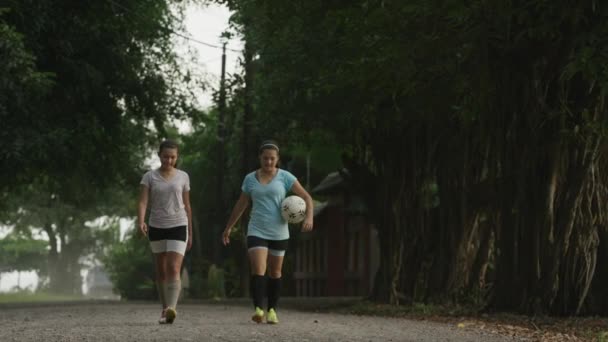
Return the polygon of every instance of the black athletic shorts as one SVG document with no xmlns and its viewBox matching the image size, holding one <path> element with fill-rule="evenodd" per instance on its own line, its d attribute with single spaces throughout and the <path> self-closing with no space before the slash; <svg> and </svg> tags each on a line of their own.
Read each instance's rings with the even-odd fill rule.
<svg viewBox="0 0 608 342">
<path fill-rule="evenodd" d="M 276 256 L 284 256 L 288 246 L 288 239 L 282 240 L 269 240 L 265 239 L 255 236 L 247 236 L 247 245 L 248 249 L 263 248 L 268 249 L 270 254 Z"/>
<path fill-rule="evenodd" d="M 179 227 L 165 228 L 148 227 L 148 237 L 150 244 L 153 253 L 158 254 L 156 253 L 174 252 L 185 255 L 187 247 L 188 231 L 186 226 L 177 226 Z"/>
<path fill-rule="evenodd" d="M 187 226 L 177 226 L 179 227 L 167 228 L 162 228 L 148 227 L 148 237 L 150 241 L 170 240 L 183 241 L 185 242 L 187 239 Z"/>
</svg>

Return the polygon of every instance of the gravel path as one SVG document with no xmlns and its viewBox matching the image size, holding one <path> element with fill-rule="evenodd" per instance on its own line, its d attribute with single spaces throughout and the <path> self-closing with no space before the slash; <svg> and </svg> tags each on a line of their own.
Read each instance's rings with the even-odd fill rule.
<svg viewBox="0 0 608 342">
<path fill-rule="evenodd" d="M 159 311 L 157 304 L 135 303 L 75 303 L 56 306 L 42 305 L 12 306 L 0 306 L 0 341 L 199 341 L 384 341 L 482 341 L 486 342 L 515 341 L 510 338 L 461 329 L 451 325 L 394 318 L 367 317 L 348 315 L 303 312 L 285 309 L 279 311 L 280 325 L 256 324 L 250 320 L 251 309 L 247 306 L 214 304 L 185 304 L 178 307 L 178 317 L 173 325 L 158 325 L 156 321 Z"/>
</svg>

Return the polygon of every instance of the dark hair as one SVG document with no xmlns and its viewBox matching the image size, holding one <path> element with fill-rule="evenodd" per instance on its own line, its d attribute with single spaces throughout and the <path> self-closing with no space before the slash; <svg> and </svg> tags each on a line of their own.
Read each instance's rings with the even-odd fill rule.
<svg viewBox="0 0 608 342">
<path fill-rule="evenodd" d="M 278 154 L 279 152 L 279 147 L 277 142 L 273 140 L 266 140 L 262 142 L 259 148 L 259 154 L 262 154 L 264 150 L 273 150 L 277 151 Z"/>
<path fill-rule="evenodd" d="M 159 147 L 159 149 L 158 153 L 160 157 L 160 155 L 163 149 L 174 149 L 179 150 L 179 146 L 178 145 L 175 141 L 167 139 L 167 140 L 162 141 Z M 176 160 L 174 167 L 177 168 L 178 166 L 179 157 L 178 160 Z"/>
<path fill-rule="evenodd" d="M 168 140 L 168 139 L 161 142 L 158 153 L 162 152 L 163 149 L 179 149 L 179 147 L 177 143 L 171 140 Z"/>
<path fill-rule="evenodd" d="M 276 154 L 280 156 L 278 143 L 274 140 L 264 140 L 260 145 L 258 152 L 260 156 L 261 156 L 264 151 L 267 150 L 274 150 L 278 153 Z M 276 163 L 276 167 L 280 169 L 280 158 L 278 159 Z"/>
</svg>

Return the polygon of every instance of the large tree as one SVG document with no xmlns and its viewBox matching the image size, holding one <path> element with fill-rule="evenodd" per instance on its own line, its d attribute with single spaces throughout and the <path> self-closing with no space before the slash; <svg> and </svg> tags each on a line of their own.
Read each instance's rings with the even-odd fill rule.
<svg viewBox="0 0 608 342">
<path fill-rule="evenodd" d="M 191 112 L 190 82 L 195 82 L 181 66 L 174 44 L 177 32 L 182 29 L 183 9 L 192 1 L 153 0 L 103 1 L 87 2 L 67 0 L 8 0 L 0 2 L 0 52 L 4 58 L 0 71 L 0 120 L 2 124 L 0 162 L 0 221 L 7 224 L 16 224 L 23 229 L 41 228 L 47 235 L 49 243 L 49 272 L 53 290 L 79 291 L 80 259 L 101 242 L 99 232 L 84 224 L 100 216 L 133 215 L 134 209 L 127 213 L 120 211 L 134 207 L 128 199 L 134 198 L 142 167 L 150 154 L 149 145 L 157 146 L 159 138 L 167 136 L 165 125 L 169 120 L 186 118 Z"/>
<path fill-rule="evenodd" d="M 47 283 L 46 288 L 55 293 L 81 294 L 82 283 L 81 272 L 87 262 L 98 261 L 108 248 L 118 242 L 120 233 L 116 218 L 129 216 L 129 208 L 133 207 L 134 193 L 115 188 L 97 192 L 89 192 L 86 200 L 76 204 L 63 200 L 60 194 L 46 191 L 44 184 L 35 183 L 12 192 L 6 214 L 0 224 L 10 224 L 15 234 L 24 236 L 43 235 L 46 239 L 35 240 L 37 244 L 42 243 L 46 246 L 45 257 L 29 261 L 38 263 Z"/>
<path fill-rule="evenodd" d="M 173 32 L 180 29 L 183 5 L 178 1 L 99 1 L 95 2 L 63 1 L 9 1 L 0 3 L 3 33 L 10 38 L 3 46 L 9 58 L 0 77 L 3 85 L 13 87 L 4 92 L 1 112 L 3 125 L 2 138 L 3 150 L 0 161 L 4 165 L 14 165 L 10 170 L 3 168 L 2 186 L 27 183 L 42 173 L 62 185 L 72 184 L 79 189 L 86 184 L 94 186 L 123 180 L 144 160 L 148 138 L 164 133 L 164 123 L 170 118 L 182 118 L 189 113 L 188 93 L 183 85 L 188 79 L 184 70 L 180 68 L 173 44 L 175 36 Z M 35 88 L 44 75 L 46 93 Z M 25 89 L 7 97 L 12 88 Z"/>
<path fill-rule="evenodd" d="M 44 95 L 49 86 L 49 75 L 36 71 L 34 62 L 35 58 L 24 46 L 23 35 L 17 32 L 14 27 L 7 24 L 3 17 L 7 10 L 0 7 L 0 52 L 3 62 L 0 68 L 0 112 L 0 121 L 4 127 L 0 132 L 0 140 L 4 147 L 0 152 L 0 160 L 3 165 L 12 165 L 14 168 L 4 167 L 0 172 L 0 176 L 3 180 L 0 184 L 0 192 L 21 178 L 16 170 L 22 170 L 26 159 L 32 157 L 27 153 L 37 150 L 37 143 L 20 138 L 21 134 L 33 135 L 34 128 L 26 120 L 35 105 Z M 26 143 L 33 148 L 23 148 Z"/>
<path fill-rule="evenodd" d="M 372 297 L 394 303 L 415 300 L 461 300 L 487 294 L 495 308 L 572 314 L 582 310 L 593 280 L 597 279 L 597 290 L 606 282 L 604 272 L 595 268 L 599 248 L 600 256 L 606 229 L 603 212 L 606 192 L 604 178 L 606 114 L 605 106 L 607 49 L 605 16 L 608 7 L 591 0 L 572 5 L 564 1 L 435 2 L 423 1 L 288 2 L 252 1 L 224 1 L 237 12 L 234 17 L 256 58 L 255 106 L 262 131 L 279 131 L 292 138 L 308 141 L 315 130 L 322 130 L 345 147 L 345 162 L 352 172 L 354 186 L 365 194 L 379 231 L 382 258 Z"/>
</svg>

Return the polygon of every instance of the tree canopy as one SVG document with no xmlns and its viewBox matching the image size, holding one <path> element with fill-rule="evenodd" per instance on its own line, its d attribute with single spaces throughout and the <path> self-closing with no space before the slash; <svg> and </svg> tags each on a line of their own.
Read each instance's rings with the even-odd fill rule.
<svg viewBox="0 0 608 342">
<path fill-rule="evenodd" d="M 93 3 L 76 3 L 72 1 L 6 1 L 1 5 L 0 24 L 5 60 L 1 76 L 3 85 L 0 119 L 3 123 L 1 164 L 14 166 L 9 170 L 3 169 L 2 186 L 27 183 L 40 174 L 47 178 L 49 183 L 74 196 L 85 186 L 105 185 L 132 177 L 145 156 L 147 143 L 153 138 L 163 135 L 165 122 L 170 118 L 183 118 L 189 114 L 191 99 L 183 84 L 188 80 L 186 71 L 179 67 L 179 60 L 173 48 L 172 32 L 180 27 L 183 4 L 176 1 L 101 1 Z"/>
</svg>

